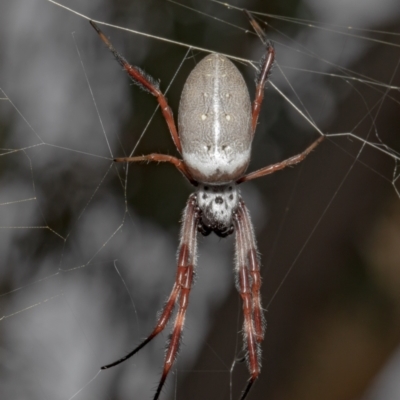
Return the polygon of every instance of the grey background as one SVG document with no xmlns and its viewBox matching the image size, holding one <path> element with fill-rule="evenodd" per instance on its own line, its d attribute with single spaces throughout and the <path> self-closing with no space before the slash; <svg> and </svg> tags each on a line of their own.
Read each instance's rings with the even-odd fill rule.
<svg viewBox="0 0 400 400">
<path fill-rule="evenodd" d="M 112 157 L 130 154 L 156 106 L 154 99 L 131 84 L 86 20 L 44 0 L 5 0 L 0 6 L 0 87 L 9 98 L 0 102 L 1 155 L 0 174 L 1 253 L 0 394 L 3 399 L 88 399 L 151 398 L 161 370 L 166 331 L 129 362 L 96 376 L 100 366 L 122 356 L 153 328 L 156 314 L 172 287 L 181 212 L 191 189 L 178 172 L 168 165 L 131 165 L 128 171 L 112 162 Z M 263 263 L 263 298 L 268 324 L 261 377 L 248 399 L 392 399 L 400 396 L 395 372 L 400 370 L 396 349 L 399 341 L 399 261 L 400 201 L 391 183 L 395 165 L 393 159 L 367 147 L 354 165 L 361 144 L 345 138 L 325 141 L 301 166 L 243 185 L 243 194 L 253 217 Z M 396 1 L 306 1 L 237 1 L 238 6 L 266 13 L 321 22 L 322 30 L 263 16 L 268 25 L 267 35 L 275 42 L 278 66 L 285 72 L 288 82 L 276 67 L 270 79 L 294 101 L 304 107 L 325 133 L 353 132 L 376 143 L 375 132 L 389 146 L 399 151 L 399 97 L 396 89 L 386 93 L 386 84 L 399 85 L 398 5 Z M 231 365 L 241 348 L 241 306 L 233 281 L 233 241 L 211 237 L 199 239 L 200 253 L 197 277 L 188 313 L 183 344 L 177 365 L 161 398 L 182 399 L 237 399 L 248 375 L 242 363 L 230 374 Z M 260 60 L 264 48 L 254 35 L 165 1 L 70 1 L 63 4 L 92 18 L 247 59 Z M 300 152 L 317 136 L 315 130 L 275 91 L 268 87 L 253 148 L 252 170 Z M 111 28 L 101 28 L 130 63 L 139 65 L 159 80 L 164 91 L 185 56 L 186 48 Z M 176 154 L 161 115 L 157 113 L 136 153 L 162 152 Z M 246 29 L 251 29 L 243 13 L 206 1 L 188 1 L 184 4 Z M 193 51 L 181 68 L 167 96 L 176 111 L 185 77 L 204 53 Z M 320 73 L 354 76 L 360 73 L 383 84 L 381 88 Z M 254 95 L 254 69 L 237 63 Z M 108 138 L 103 133 L 84 74 L 86 73 Z M 341 29 L 350 25 L 396 34 Z"/>
</svg>

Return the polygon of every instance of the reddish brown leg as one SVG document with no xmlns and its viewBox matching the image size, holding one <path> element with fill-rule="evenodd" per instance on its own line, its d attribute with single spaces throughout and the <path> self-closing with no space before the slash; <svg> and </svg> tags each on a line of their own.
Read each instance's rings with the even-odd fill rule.
<svg viewBox="0 0 400 400">
<path fill-rule="evenodd" d="M 251 288 L 253 304 L 254 326 L 257 343 L 261 343 L 264 338 L 265 320 L 262 310 L 260 293 L 261 285 L 261 279 L 259 259 L 257 252 L 257 247 L 254 232 L 249 213 L 242 199 L 239 204 L 241 211 L 243 224 L 246 240 L 244 245 L 247 258 L 248 268 L 251 280 Z"/>
<path fill-rule="evenodd" d="M 197 204 L 195 195 L 191 195 L 184 213 L 179 257 L 178 262 L 178 268 L 181 272 L 181 281 L 179 282 L 180 290 L 179 309 L 175 321 L 170 341 L 169 342 L 164 364 L 163 372 L 153 400 L 157 400 L 170 370 L 176 358 L 181 340 L 186 311 L 188 306 L 189 296 L 193 280 L 194 263 L 196 259 L 197 245 L 197 241 L 198 215 L 196 210 Z"/>
<path fill-rule="evenodd" d="M 243 10 L 248 17 L 252 26 L 256 33 L 264 44 L 267 44 L 266 35 L 265 33 L 258 23 L 251 14 L 248 10 Z"/>
<path fill-rule="evenodd" d="M 184 324 L 185 316 L 188 304 L 190 291 L 191 289 L 193 278 L 193 265 L 189 265 L 181 268 L 185 268 L 185 275 L 181 287 L 181 291 L 179 305 L 179 310 L 175 320 L 174 326 L 168 347 L 164 364 L 163 372 L 155 395 L 154 400 L 158 399 L 165 381 L 178 353 L 181 340 L 182 331 Z"/>
<path fill-rule="evenodd" d="M 102 32 L 96 24 L 92 21 L 89 22 L 99 35 L 101 39 L 112 53 L 116 59 L 136 84 L 156 97 L 171 134 L 173 141 L 180 154 L 182 151 L 181 143 L 175 123 L 172 111 L 168 104 L 167 100 L 163 93 L 160 91 L 158 82 L 139 68 L 131 65 L 118 53 L 109 40 Z"/>
<path fill-rule="evenodd" d="M 158 320 L 155 328 L 151 334 L 139 345 L 132 351 L 122 358 L 114 362 L 101 367 L 102 370 L 104 370 L 115 366 L 125 361 L 134 355 L 152 340 L 156 336 L 164 329 L 170 318 L 176 302 L 177 297 L 180 292 L 180 285 L 179 283 L 182 279 L 182 271 L 178 270 L 175 284 L 162 312 L 162 313 Z"/>
<path fill-rule="evenodd" d="M 261 107 L 262 101 L 263 103 L 265 85 L 274 62 L 275 55 L 275 51 L 271 43 L 267 41 L 267 51 L 265 55 L 262 60 L 262 65 L 260 73 L 258 77 L 257 82 L 255 97 L 252 107 L 252 131 L 254 136 L 257 125 L 258 118 L 260 113 Z"/>
<path fill-rule="evenodd" d="M 289 159 L 280 162 L 260 169 L 256 171 L 250 173 L 246 175 L 239 179 L 236 183 L 241 183 L 255 179 L 272 173 L 285 168 L 299 163 L 305 159 L 307 155 L 308 155 L 324 140 L 325 136 L 320 136 L 317 140 L 312 143 L 306 150 L 301 153 L 289 158 Z"/>
<path fill-rule="evenodd" d="M 195 196 L 191 195 L 189 199 L 184 213 L 178 262 L 176 281 L 161 315 L 158 320 L 155 328 L 147 338 L 129 354 L 117 361 L 102 367 L 101 369 L 108 369 L 121 363 L 135 354 L 163 330 L 170 319 L 175 304 L 179 295 L 179 309 L 167 355 L 165 362 L 164 371 L 154 399 L 158 398 L 170 368 L 171 367 L 176 355 L 183 325 L 193 275 L 194 263 L 196 258 L 197 242 L 196 244 L 198 217 L 196 210 L 196 203 Z"/>
<path fill-rule="evenodd" d="M 258 118 L 260 112 L 261 106 L 264 96 L 264 91 L 265 85 L 274 62 L 275 56 L 275 51 L 271 42 L 266 40 L 266 36 L 264 32 L 258 23 L 248 11 L 244 10 L 249 19 L 252 26 L 256 33 L 267 47 L 267 51 L 261 61 L 262 66 L 261 67 L 260 73 L 257 79 L 257 83 L 255 97 L 252 107 L 252 134 L 254 135 L 256 129 Z"/>
<path fill-rule="evenodd" d="M 116 162 L 138 162 L 142 161 L 157 162 L 168 162 L 174 165 L 193 185 L 197 186 L 197 182 L 192 178 L 188 170 L 184 161 L 172 156 L 168 155 L 160 154 L 156 153 L 152 153 L 152 154 L 140 156 L 117 158 L 113 160 Z"/>
<path fill-rule="evenodd" d="M 243 302 L 244 324 L 244 332 L 246 352 L 246 358 L 250 374 L 250 378 L 246 387 L 241 396 L 241 400 L 246 398 L 253 384 L 260 374 L 261 358 L 261 353 L 260 342 L 256 334 L 253 307 L 253 298 L 251 284 L 254 274 L 248 270 L 249 253 L 247 225 L 246 218 L 248 220 L 247 211 L 241 201 L 234 220 L 236 233 L 236 255 L 238 280 L 237 281 L 237 286 Z M 255 253 L 257 249 L 253 249 Z"/>
</svg>

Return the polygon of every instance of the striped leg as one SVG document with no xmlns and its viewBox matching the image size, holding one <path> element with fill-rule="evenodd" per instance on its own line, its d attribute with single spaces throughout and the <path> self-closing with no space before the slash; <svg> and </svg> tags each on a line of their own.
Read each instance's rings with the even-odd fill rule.
<svg viewBox="0 0 400 400">
<path fill-rule="evenodd" d="M 197 233 L 198 219 L 196 199 L 195 195 L 191 195 L 184 212 L 179 250 L 176 280 L 170 295 L 153 331 L 142 343 L 126 356 L 117 361 L 102 367 L 101 369 L 107 369 L 117 365 L 128 359 L 136 353 L 148 343 L 164 329 L 171 317 L 175 303 L 179 300 L 179 309 L 175 321 L 165 360 L 163 373 L 155 395 L 154 400 L 158 399 L 160 393 L 178 352 L 190 291 L 193 279 L 194 265 L 196 259 L 197 243 Z"/>
<path fill-rule="evenodd" d="M 178 278 L 177 282 L 180 291 L 179 300 L 179 308 L 175 320 L 173 329 L 165 357 L 163 372 L 155 395 L 154 400 L 158 399 L 165 381 L 178 353 L 182 335 L 186 311 L 188 306 L 190 292 L 193 280 L 194 268 L 194 264 L 196 260 L 197 244 L 197 239 L 198 215 L 196 210 L 197 206 L 195 195 L 191 195 L 184 213 L 178 261 Z"/>
<path fill-rule="evenodd" d="M 250 378 L 246 387 L 241 396 L 241 400 L 246 398 L 253 384 L 260 374 L 261 362 L 261 344 L 264 334 L 264 317 L 263 319 L 260 297 L 261 276 L 260 276 L 256 245 L 253 230 L 247 209 L 244 204 L 243 200 L 240 200 L 238 209 L 234 219 L 236 234 L 236 258 L 237 286 L 243 302 L 244 324 L 243 330 L 245 343 L 246 359 L 250 374 Z"/>
</svg>

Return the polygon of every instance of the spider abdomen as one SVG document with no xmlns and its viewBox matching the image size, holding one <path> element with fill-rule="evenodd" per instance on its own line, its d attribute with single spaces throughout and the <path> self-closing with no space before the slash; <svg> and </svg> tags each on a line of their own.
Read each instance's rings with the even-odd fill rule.
<svg viewBox="0 0 400 400">
<path fill-rule="evenodd" d="M 246 84 L 241 74 L 232 62 L 224 56 L 215 53 L 207 56 L 193 69 L 184 86 L 181 97 L 178 116 L 178 128 L 182 145 L 182 154 L 185 162 L 193 178 L 200 182 L 215 184 L 231 182 L 243 175 L 249 164 L 252 138 L 251 117 L 251 102 Z"/>
</svg>

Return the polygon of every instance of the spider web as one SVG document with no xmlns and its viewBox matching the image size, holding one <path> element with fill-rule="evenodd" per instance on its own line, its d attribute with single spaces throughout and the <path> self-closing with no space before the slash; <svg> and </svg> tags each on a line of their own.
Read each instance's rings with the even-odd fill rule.
<svg viewBox="0 0 400 400">
<path fill-rule="evenodd" d="M 254 94 L 252 82 L 264 48 L 240 10 L 211 1 L 195 1 L 181 5 L 171 1 L 123 2 L 92 1 L 84 5 L 73 0 L 62 2 L 64 8 L 48 0 L 13 0 L 0 5 L 2 37 L 0 92 L 1 138 L 0 244 L 2 252 L 1 285 L 1 397 L 14 399 L 151 398 L 163 361 L 163 347 L 169 332 L 163 333 L 131 360 L 114 369 L 98 373 L 99 367 L 124 355 L 152 329 L 156 315 L 173 285 L 180 215 L 191 189 L 176 170 L 167 165 L 114 165 L 113 156 L 159 152 L 175 154 L 166 126 L 152 97 L 132 86 L 91 28 L 84 16 L 119 26 L 134 28 L 135 32 L 101 26 L 120 52 L 131 62 L 158 78 L 176 114 L 180 92 L 186 76 L 204 54 L 201 49 L 232 55 Z M 242 191 L 254 221 L 263 264 L 263 298 L 268 323 L 261 378 L 248 398 L 360 398 L 368 387 L 367 399 L 393 398 L 400 392 L 390 377 L 399 365 L 395 358 L 374 387 L 371 379 L 397 346 L 400 301 L 397 290 L 400 277 L 398 252 L 400 196 L 399 171 L 399 73 L 400 47 L 398 28 L 399 15 L 394 2 L 314 2 L 310 0 L 285 9 L 272 2 L 243 1 L 235 4 L 249 10 L 265 10 L 257 17 L 276 47 L 277 61 L 267 90 L 254 143 L 251 171 L 303 151 L 322 131 L 328 138 L 307 160 L 295 168 L 243 185 Z M 192 292 L 181 355 L 161 397 L 177 399 L 237 399 L 248 374 L 243 363 L 232 364 L 241 357 L 241 306 L 234 286 L 232 238 L 226 240 L 211 237 L 201 239 L 197 282 Z"/>
</svg>

